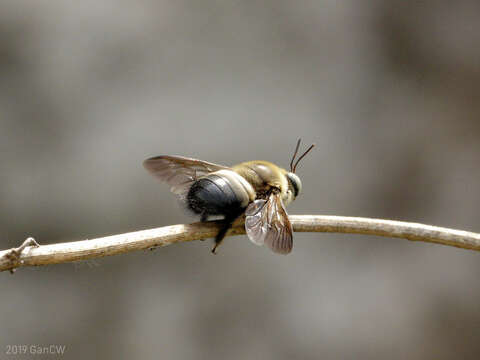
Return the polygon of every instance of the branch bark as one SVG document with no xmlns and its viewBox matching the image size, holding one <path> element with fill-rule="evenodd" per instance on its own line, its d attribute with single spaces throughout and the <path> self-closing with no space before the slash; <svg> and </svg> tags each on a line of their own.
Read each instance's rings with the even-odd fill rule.
<svg viewBox="0 0 480 360">
<path fill-rule="evenodd" d="M 13 270 L 18 267 L 43 265 L 63 263 L 115 255 L 162 246 L 166 246 L 174 243 L 204 239 L 214 237 L 219 229 L 219 222 L 212 221 L 189 224 L 175 225 L 81 241 L 44 245 L 36 247 L 23 244 L 19 248 L 0 251 L 0 271 Z M 289 217 L 295 232 L 318 232 L 364 234 L 398 238 L 439 244 L 480 251 L 480 234 L 464 231 L 414 223 L 388 220 L 353 217 L 310 215 L 293 215 Z M 226 235 L 231 236 L 245 234 L 243 221 L 238 221 Z"/>
</svg>

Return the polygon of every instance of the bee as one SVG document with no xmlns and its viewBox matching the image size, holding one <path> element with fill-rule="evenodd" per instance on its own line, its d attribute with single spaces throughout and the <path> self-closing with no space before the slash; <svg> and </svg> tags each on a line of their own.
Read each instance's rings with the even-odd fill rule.
<svg viewBox="0 0 480 360">
<path fill-rule="evenodd" d="M 290 172 L 270 162 L 258 160 L 245 162 L 229 167 L 191 158 L 176 156 L 158 156 L 150 158 L 144 161 L 144 166 L 153 176 L 169 185 L 172 192 L 180 196 L 181 200 L 186 204 L 188 210 L 201 217 L 201 221 L 206 221 L 212 217 L 222 217 L 222 225 L 216 237 L 212 253 L 215 253 L 234 221 L 241 216 L 245 214 L 245 227 L 248 238 L 256 245 L 266 244 L 274 253 L 287 254 L 291 252 L 293 247 L 293 230 L 285 208 L 289 204 L 299 195 L 302 189 L 301 180 L 295 172 L 298 164 L 314 146 L 314 143 L 294 163 L 300 144 L 299 138 L 290 163 Z"/>
</svg>

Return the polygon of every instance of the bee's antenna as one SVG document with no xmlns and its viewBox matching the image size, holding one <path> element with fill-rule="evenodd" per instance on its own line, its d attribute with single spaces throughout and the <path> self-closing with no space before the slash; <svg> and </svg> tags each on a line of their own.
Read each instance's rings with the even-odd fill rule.
<svg viewBox="0 0 480 360">
<path fill-rule="evenodd" d="M 300 161 L 312 150 L 315 145 L 316 144 L 312 144 L 298 159 L 295 163 L 294 167 L 293 165 L 292 173 L 295 173 L 296 169 L 297 166 Z M 298 151 L 298 146 L 300 142 L 300 139 L 299 142 L 297 144 L 297 149 Z"/>
<path fill-rule="evenodd" d="M 294 168 L 293 164 L 296 156 L 297 155 L 301 140 L 301 138 L 299 138 L 297 142 L 295 150 L 292 158 L 290 164 L 290 169 L 292 173 L 294 172 Z"/>
</svg>

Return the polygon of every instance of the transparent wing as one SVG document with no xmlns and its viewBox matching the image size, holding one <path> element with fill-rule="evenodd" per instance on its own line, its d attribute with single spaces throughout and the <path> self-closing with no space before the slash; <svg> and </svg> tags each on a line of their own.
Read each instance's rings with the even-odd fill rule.
<svg viewBox="0 0 480 360">
<path fill-rule="evenodd" d="M 223 169 L 230 169 L 227 167 L 191 158 L 176 156 L 157 156 L 145 160 L 143 164 L 146 169 L 154 176 L 163 182 L 167 183 L 171 187 L 170 189 L 173 193 L 181 195 L 185 194 L 193 183 L 200 177 L 212 172 L 213 172 Z"/>
<path fill-rule="evenodd" d="M 261 245 L 266 244 L 273 252 L 281 254 L 286 254 L 290 253 L 293 247 L 293 229 L 279 194 L 271 194 L 266 200 L 262 199 L 255 200 L 247 208 L 245 213 L 246 215 L 245 226 L 246 232 L 250 240 L 257 245 Z"/>
</svg>

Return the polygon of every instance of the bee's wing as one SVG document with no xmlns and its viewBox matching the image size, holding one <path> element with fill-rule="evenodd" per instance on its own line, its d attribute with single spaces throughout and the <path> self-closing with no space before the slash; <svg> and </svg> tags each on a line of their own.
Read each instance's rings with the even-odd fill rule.
<svg viewBox="0 0 480 360">
<path fill-rule="evenodd" d="M 198 178 L 207 174 L 213 172 L 223 169 L 230 169 L 227 167 L 191 158 L 176 156 L 156 156 L 148 159 L 144 161 L 143 166 L 154 176 L 171 186 L 170 190 L 176 194 L 183 195 L 188 191 L 190 187 Z"/>
<path fill-rule="evenodd" d="M 246 210 L 245 229 L 250 240 L 254 243 L 260 245 L 266 244 L 273 252 L 281 254 L 286 254 L 290 253 L 293 247 L 293 229 L 281 199 L 280 194 L 271 194 L 267 200 L 260 199 L 256 200 L 249 205 Z"/>
</svg>

